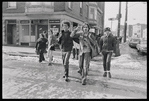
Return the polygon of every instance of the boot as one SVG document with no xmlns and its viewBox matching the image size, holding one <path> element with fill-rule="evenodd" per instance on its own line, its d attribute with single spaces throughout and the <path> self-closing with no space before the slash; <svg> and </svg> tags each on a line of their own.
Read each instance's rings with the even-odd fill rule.
<svg viewBox="0 0 149 101">
<path fill-rule="evenodd" d="M 76 60 L 78 60 L 78 55 L 76 55 Z"/>
<path fill-rule="evenodd" d="M 104 72 L 103 77 L 107 77 L 107 72 Z"/>
<path fill-rule="evenodd" d="M 86 85 L 86 78 L 83 78 L 82 81 L 82 85 Z"/>
<path fill-rule="evenodd" d="M 108 74 L 109 78 L 111 78 L 111 73 L 109 71 Z"/>
<path fill-rule="evenodd" d="M 69 69 L 68 65 L 64 65 L 65 72 L 63 78 L 65 78 L 65 81 L 68 82 L 68 75 L 69 71 L 68 67 Z"/>
<path fill-rule="evenodd" d="M 77 72 L 81 75 L 82 75 L 82 72 L 80 68 Z"/>
</svg>

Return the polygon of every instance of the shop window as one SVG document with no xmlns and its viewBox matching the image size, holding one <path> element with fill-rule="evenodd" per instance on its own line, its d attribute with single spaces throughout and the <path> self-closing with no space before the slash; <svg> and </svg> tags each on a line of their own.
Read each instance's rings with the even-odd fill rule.
<svg viewBox="0 0 149 101">
<path fill-rule="evenodd" d="M 31 25 L 31 35 L 34 36 L 35 36 L 35 25 Z"/>
<path fill-rule="evenodd" d="M 29 25 L 22 25 L 22 30 L 21 28 L 22 32 L 22 35 L 27 36 L 29 35 Z"/>
<path fill-rule="evenodd" d="M 8 24 L 16 24 L 16 20 L 8 20 Z"/>
<path fill-rule="evenodd" d="M 16 2 L 8 2 L 8 8 L 16 8 Z"/>
</svg>

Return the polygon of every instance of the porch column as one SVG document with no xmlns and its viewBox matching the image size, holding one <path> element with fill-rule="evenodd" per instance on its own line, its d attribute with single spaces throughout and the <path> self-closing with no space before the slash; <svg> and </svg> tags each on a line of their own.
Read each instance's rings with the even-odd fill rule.
<svg viewBox="0 0 149 101">
<path fill-rule="evenodd" d="M 29 38 L 30 36 L 29 46 L 31 46 L 31 20 L 29 20 Z"/>
<path fill-rule="evenodd" d="M 20 45 L 20 40 L 19 29 L 20 23 L 19 25 L 20 21 L 18 20 L 16 20 L 16 45 Z"/>
<path fill-rule="evenodd" d="M 5 22 L 7 21 L 3 20 L 2 19 L 3 23 L 2 21 L 3 27 L 3 45 L 6 44 L 6 23 Z"/>
</svg>

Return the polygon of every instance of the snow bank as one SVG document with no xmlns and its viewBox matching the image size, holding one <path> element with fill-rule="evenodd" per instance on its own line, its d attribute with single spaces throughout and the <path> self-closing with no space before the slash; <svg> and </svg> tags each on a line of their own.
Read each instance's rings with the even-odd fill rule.
<svg viewBox="0 0 149 101">
<path fill-rule="evenodd" d="M 142 64 L 135 60 L 131 58 L 132 57 L 128 54 L 124 54 L 118 57 L 115 57 L 114 60 L 111 61 L 111 65 L 114 65 L 112 66 L 117 65 L 121 68 L 125 68 L 136 69 L 141 69 L 142 68 Z"/>
</svg>

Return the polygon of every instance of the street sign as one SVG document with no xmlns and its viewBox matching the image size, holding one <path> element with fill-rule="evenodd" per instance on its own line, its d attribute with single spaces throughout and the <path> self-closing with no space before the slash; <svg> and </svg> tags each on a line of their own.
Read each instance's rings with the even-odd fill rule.
<svg viewBox="0 0 149 101">
<path fill-rule="evenodd" d="M 122 14 L 117 14 L 116 19 L 122 18 Z"/>
<path fill-rule="evenodd" d="M 115 18 L 110 18 L 107 20 L 115 20 Z"/>
</svg>

